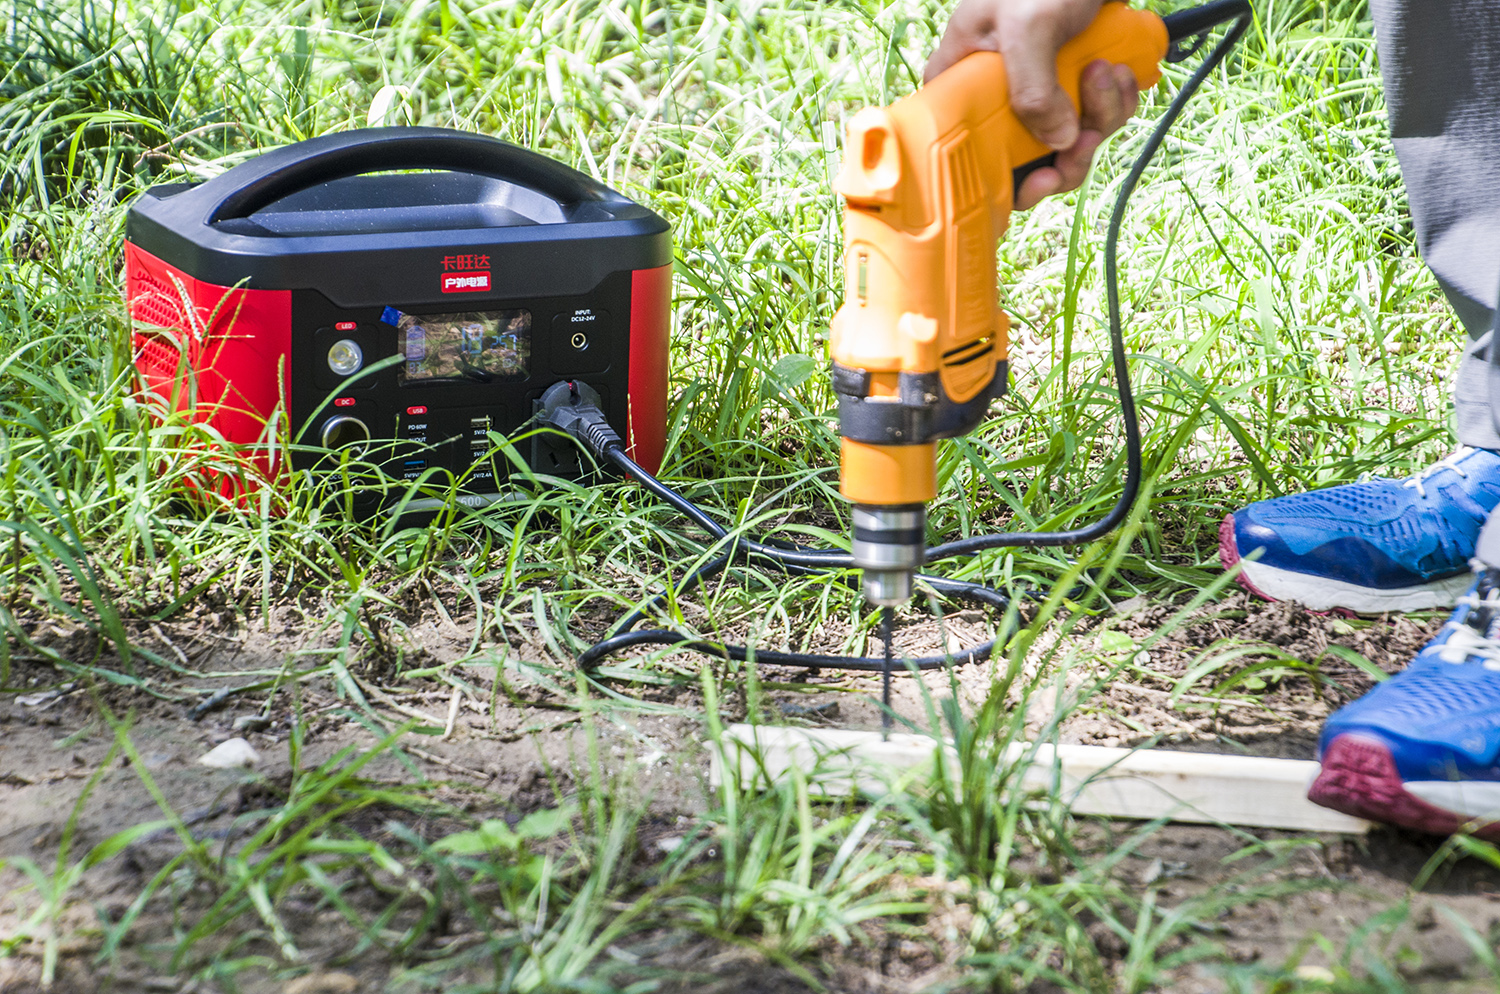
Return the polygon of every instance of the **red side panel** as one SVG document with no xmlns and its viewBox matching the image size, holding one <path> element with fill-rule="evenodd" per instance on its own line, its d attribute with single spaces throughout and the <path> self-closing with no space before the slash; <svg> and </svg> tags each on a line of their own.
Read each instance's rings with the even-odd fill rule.
<svg viewBox="0 0 1500 994">
<path fill-rule="evenodd" d="M 659 470 L 664 453 L 666 440 L 671 284 L 671 265 L 654 269 L 634 271 L 632 281 L 628 394 L 629 401 L 627 441 L 630 457 L 653 474 Z"/>
<path fill-rule="evenodd" d="M 291 292 L 228 288 L 202 282 L 126 241 L 125 248 L 126 300 L 133 327 L 133 346 L 144 389 L 173 411 L 190 411 L 194 421 L 207 423 L 229 442 L 253 448 L 252 464 L 263 479 L 275 478 L 278 448 L 273 433 L 275 419 L 287 409 L 290 370 L 288 364 L 291 334 Z M 256 481 L 225 481 L 224 492 L 254 490 Z"/>
</svg>

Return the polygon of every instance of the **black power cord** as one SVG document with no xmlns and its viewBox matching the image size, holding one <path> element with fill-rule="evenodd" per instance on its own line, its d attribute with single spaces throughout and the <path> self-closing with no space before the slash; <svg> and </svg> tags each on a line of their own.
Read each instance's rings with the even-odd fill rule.
<svg viewBox="0 0 1500 994">
<path fill-rule="evenodd" d="M 1142 458 L 1139 422 L 1129 376 L 1119 299 L 1117 264 L 1118 237 L 1128 202 L 1146 168 L 1185 107 L 1207 76 L 1220 64 L 1248 26 L 1252 14 L 1247 0 L 1221 0 L 1215 3 L 1169 16 L 1186 19 L 1177 23 L 1193 30 L 1176 33 L 1169 18 L 1168 29 L 1173 43 L 1202 32 L 1231 15 L 1236 18 L 1223 37 L 1180 90 L 1138 154 L 1117 196 L 1105 239 L 1104 268 L 1109 317 L 1111 350 L 1126 438 L 1127 471 L 1121 495 L 1109 512 L 1098 521 L 1080 528 L 1054 532 L 1012 532 L 974 536 L 927 549 L 926 562 L 995 548 L 1020 546 L 1037 547 L 1083 544 L 1099 539 L 1124 522 L 1139 493 L 1142 474 Z M 1187 16 L 1204 11 L 1219 15 L 1219 19 L 1204 25 Z"/>
<path fill-rule="evenodd" d="M 1248 0 L 1219 0 L 1165 18 L 1176 61 L 1197 49 L 1196 45 L 1183 51 L 1179 44 L 1233 18 L 1226 33 L 1178 92 L 1135 160 L 1117 196 L 1105 240 L 1104 271 L 1108 303 L 1111 351 L 1125 429 L 1127 466 L 1122 493 L 1108 514 L 1088 526 L 1056 532 L 1009 532 L 974 536 L 932 547 L 926 551 L 926 562 L 1003 547 L 1080 545 L 1101 538 L 1124 522 L 1139 493 L 1142 473 L 1141 440 L 1138 415 L 1130 382 L 1119 300 L 1117 264 L 1118 237 L 1130 196 L 1184 107 L 1247 29 L 1252 15 Z M 555 404 L 544 403 L 538 420 L 567 432 L 597 458 L 611 463 L 728 546 L 724 552 L 683 579 L 678 589 L 687 590 L 722 571 L 739 557 L 769 562 L 793 574 L 819 573 L 853 567 L 849 553 L 779 546 L 732 535 L 707 513 L 630 459 L 618 434 L 611 429 L 596 403 L 580 395 L 578 384 L 554 386 Z M 577 660 L 587 670 L 609 655 L 636 645 L 676 645 L 722 658 L 815 669 L 832 668 L 885 674 L 887 715 L 892 654 L 890 608 L 882 614 L 885 659 L 788 652 L 715 643 L 669 629 L 629 630 L 667 597 L 664 591 L 652 597 L 613 626 L 616 633 L 588 648 Z M 932 590 L 1003 610 L 1011 605 L 1004 593 L 984 585 L 927 575 L 918 575 Z M 1010 636 L 1008 632 L 959 653 L 904 659 L 907 667 L 923 670 L 982 661 Z"/>
<path fill-rule="evenodd" d="M 663 501 L 688 516 L 718 540 L 728 540 L 728 549 L 687 576 L 678 587 L 685 591 L 727 568 L 737 557 L 765 561 L 795 574 L 821 573 L 853 566 L 848 553 L 779 547 L 733 535 L 680 493 L 669 487 L 630 458 L 617 435 L 597 456 L 610 462 Z M 602 658 L 629 647 L 644 644 L 677 645 L 728 659 L 817 669 L 830 668 L 869 672 L 889 672 L 887 661 L 879 658 L 796 653 L 721 644 L 698 639 L 674 630 L 658 629 L 635 631 L 628 630 L 668 596 L 662 591 L 615 624 L 616 634 L 592 646 L 578 657 L 579 667 L 590 668 Z M 1002 592 L 979 584 L 922 574 L 920 578 L 940 593 L 1003 610 L 1009 606 L 1009 600 Z M 906 661 L 922 670 L 986 660 L 998 640 L 991 639 L 958 654 L 920 657 Z"/>
</svg>

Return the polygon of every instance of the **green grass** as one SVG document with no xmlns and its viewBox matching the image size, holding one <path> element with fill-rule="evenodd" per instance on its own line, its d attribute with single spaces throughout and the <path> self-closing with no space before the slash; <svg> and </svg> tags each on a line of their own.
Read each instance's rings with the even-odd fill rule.
<svg viewBox="0 0 1500 994">
<path fill-rule="evenodd" d="M 208 459 L 193 425 L 153 422 L 128 400 L 129 352 L 115 286 L 123 202 L 149 182 L 220 170 L 260 147 L 379 119 L 475 128 L 538 148 L 641 198 L 673 221 L 676 247 L 672 447 L 666 472 L 726 520 L 827 542 L 842 532 L 822 340 L 837 299 L 838 206 L 828 187 L 840 122 L 853 108 L 909 90 L 939 14 L 925 7 L 714 5 L 652 11 L 624 3 L 530 6 L 201 6 L 172 17 L 84 4 L 75 21 L 20 3 L 13 13 L 4 120 L 15 125 L 6 155 L 5 436 L 12 575 L 129 653 L 122 617 L 161 613 L 203 580 L 259 611 L 300 588 L 338 594 L 352 615 L 369 615 L 450 556 L 497 585 L 474 599 L 495 602 L 545 586 L 558 623 L 594 600 L 630 604 L 692 555 L 680 523 L 629 492 L 549 494 L 520 509 L 465 516 L 418 535 L 345 522 L 322 501 L 351 481 L 299 479 L 264 518 L 257 506 L 209 520 L 175 505 L 182 492 L 155 465 L 164 458 L 191 467 Z M 1259 31 L 1204 90 L 1134 201 L 1121 247 L 1135 376 L 1143 402 L 1153 512 L 1112 593 L 1167 595 L 1208 582 L 1215 521 L 1246 499 L 1420 465 L 1447 445 L 1445 379 L 1455 340 L 1433 283 L 1414 257 L 1361 6 L 1270 7 Z M 935 535 L 1082 523 L 1113 502 L 1123 456 L 1114 393 L 1105 365 L 1097 230 L 1122 167 L 1145 131 L 1132 126 L 1103 155 L 1087 195 L 1062 198 L 1019 217 L 1002 250 L 1002 296 L 1016 319 L 1015 386 L 1000 416 L 942 451 Z M 748 599 L 723 589 L 709 606 L 715 626 L 770 609 L 759 638 L 796 645 L 804 632 L 779 605 L 818 595 L 822 585 L 748 577 Z M 1060 574 L 1064 552 L 996 551 L 949 570 L 1045 587 Z M 818 612 L 853 607 L 817 596 Z"/>
<path fill-rule="evenodd" d="M 267 147 L 364 124 L 411 123 L 481 130 L 554 156 L 648 204 L 674 223 L 671 445 L 663 475 L 732 527 L 830 546 L 844 540 L 824 336 L 840 297 L 839 204 L 830 191 L 842 124 L 855 109 L 909 92 L 947 14 L 937 3 L 540 0 L 530 3 L 221 2 L 176 5 L 16 0 L 0 17 L 0 689 L 72 677 L 200 704 L 202 670 L 155 637 L 151 626 L 206 607 L 254 628 L 295 604 L 314 647 L 278 666 L 231 673 L 238 693 L 266 700 L 317 680 L 368 722 L 382 721 L 381 687 L 437 681 L 477 696 L 536 694 L 587 719 L 661 710 L 654 691 L 703 685 L 708 719 L 751 675 L 677 651 L 611 662 L 582 690 L 569 664 L 611 619 L 711 556 L 705 537 L 634 486 L 539 486 L 529 499 L 413 529 L 352 519 L 344 498 L 378 482 L 367 465 L 304 473 L 247 506 L 203 507 L 183 480 L 231 457 L 199 426 L 151 413 L 134 399 L 119 270 L 125 208 L 149 184 L 214 174 Z M 573 777 L 580 807 L 564 828 L 455 815 L 450 834 L 432 837 L 393 814 L 385 843 L 346 826 L 357 810 L 429 805 L 431 786 L 361 781 L 358 764 L 404 740 L 302 771 L 277 807 L 249 818 L 236 846 L 212 857 L 185 831 L 183 860 L 141 896 L 205 915 L 173 937 L 172 967 L 230 991 L 238 970 L 301 970 L 282 909 L 297 894 L 335 908 L 411 989 L 456 976 L 487 990 L 556 990 L 591 977 L 645 984 L 654 969 L 630 944 L 662 931 L 751 947 L 812 986 L 824 951 L 862 948 L 880 930 L 924 935 L 920 907 L 941 901 L 911 879 L 964 880 L 979 922 L 954 945 L 976 987 L 1020 987 L 1016 972 L 1072 990 L 1145 990 L 1190 958 L 1222 956 L 1212 941 L 1175 945 L 1217 908 L 1165 909 L 1110 877 L 1131 842 L 1103 861 L 1072 846 L 1067 811 L 1029 807 L 996 757 L 1019 729 L 1014 694 L 1048 684 L 1069 660 L 1061 648 L 1027 652 L 1110 600 L 1215 597 L 1217 521 L 1250 499 L 1422 466 L 1450 446 L 1446 385 L 1460 335 L 1418 258 L 1385 122 L 1368 13 L 1361 2 L 1257 3 L 1257 26 L 1192 105 L 1133 200 L 1121 242 L 1121 278 L 1150 479 L 1138 527 L 1089 551 L 1009 550 L 942 564 L 953 576 L 1060 594 L 996 667 L 994 688 L 975 714 L 934 710 L 931 724 L 964 742 L 963 783 L 931 785 L 882 807 L 821 806 L 795 784 L 763 797 L 721 792 L 672 858 L 643 862 L 632 840 L 648 803 L 595 767 Z M 1017 216 L 1001 252 L 1001 294 L 1014 319 L 1013 390 L 980 431 L 942 446 L 933 535 L 1070 526 L 1099 516 L 1118 496 L 1123 441 L 1107 353 L 1099 251 L 1114 189 L 1147 129 L 1134 123 L 1110 142 L 1087 188 Z M 863 651 L 874 620 L 844 586 L 747 567 L 667 603 L 664 622 L 765 646 Z M 1208 651 L 1178 690 L 1233 692 L 1316 669 L 1317 661 L 1240 656 L 1231 645 Z M 114 852 L 97 848 L 77 862 L 62 847 L 54 871 L 24 866 L 39 902 L 30 932 L 0 942 L 1 955 L 44 934 L 80 872 Z M 491 688 L 422 654 L 410 626 L 440 610 L 473 633 L 462 662 L 494 673 Z M 1232 974 L 1243 990 L 1356 990 L 1380 972 L 1350 951 L 1333 986 L 1270 969 Z M 1101 923 L 1128 951 L 1112 966 L 1078 918 Z M 1185 73 L 1174 66 L 1140 110 L 1151 121 Z M 477 938 L 455 950 L 436 940 L 457 919 Z M 529 443 L 495 438 L 497 459 Z M 107 951 L 130 941 L 117 921 Z M 1016 853 L 1052 861 L 1040 874 Z M 245 941 L 206 941 L 215 927 Z"/>
</svg>

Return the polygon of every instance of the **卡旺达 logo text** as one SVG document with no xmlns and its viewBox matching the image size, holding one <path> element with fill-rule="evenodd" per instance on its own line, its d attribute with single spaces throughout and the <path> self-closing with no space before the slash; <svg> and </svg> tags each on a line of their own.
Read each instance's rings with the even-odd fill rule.
<svg viewBox="0 0 1500 994">
<path fill-rule="evenodd" d="M 441 277 L 441 292 L 446 293 L 487 291 L 491 289 L 490 256 L 486 254 L 453 254 L 442 257 L 443 270 Z"/>
</svg>

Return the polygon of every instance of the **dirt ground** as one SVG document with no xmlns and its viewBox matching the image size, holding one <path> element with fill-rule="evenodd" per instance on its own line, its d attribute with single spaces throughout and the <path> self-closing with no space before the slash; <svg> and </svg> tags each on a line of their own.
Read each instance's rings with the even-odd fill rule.
<svg viewBox="0 0 1500 994">
<path fill-rule="evenodd" d="M 76 802 L 114 744 L 100 708 L 130 720 L 130 736 L 161 795 L 201 839 L 229 840 L 232 819 L 290 771 L 288 728 L 299 714 L 305 733 L 304 767 L 376 738 L 326 679 L 268 693 L 231 694 L 198 711 L 212 689 L 238 687 L 306 649 L 277 618 L 257 626 L 226 615 L 213 626 L 198 621 L 159 626 L 142 641 L 216 678 L 154 681 L 155 693 L 65 682 L 52 669 L 19 658 L 12 679 L 24 692 L 0 695 L 0 861 L 0 943 L 37 904 L 14 858 L 51 868 Z M 1025 702 L 1028 729 L 1043 732 L 1062 710 L 1060 740 L 1313 758 L 1318 727 L 1328 712 L 1367 689 L 1372 678 L 1350 659 L 1356 652 L 1383 671 L 1396 671 L 1437 628 L 1438 618 L 1355 620 L 1313 615 L 1289 605 L 1264 605 L 1237 594 L 1208 607 L 1144 649 L 1140 645 L 1169 620 L 1174 609 L 1128 605 L 1032 652 L 1038 663 L 1063 672 Z M 1302 892 L 1242 902 L 1219 918 L 1216 935 L 1239 962 L 1333 964 L 1350 943 L 1390 954 L 1411 990 L 1488 991 L 1450 914 L 1492 938 L 1500 934 L 1500 869 L 1475 859 L 1448 861 L 1417 894 L 1407 894 L 1439 847 L 1439 840 L 1381 828 L 1363 837 L 1298 837 L 1274 831 L 1169 826 L 1152 835 L 1119 871 L 1167 906 L 1233 888 L 1307 883 Z M 360 683 L 372 708 L 396 720 L 419 719 L 430 734 L 408 736 L 405 761 L 384 755 L 364 773 L 394 783 L 427 776 L 456 808 L 480 817 L 552 806 L 586 764 L 586 720 L 610 766 L 628 772 L 651 803 L 640 845 L 674 835 L 709 803 L 700 695 L 692 680 L 647 690 L 654 712 L 617 708 L 584 719 L 541 681 L 526 682 L 513 670 L 467 667 L 459 688 L 432 680 L 387 686 L 372 678 Z M 115 921 L 180 844 L 167 828 L 138 840 L 87 874 L 74 890 L 58 924 L 65 934 L 56 991 L 212 991 L 168 976 L 162 959 L 175 923 L 148 913 L 107 973 L 94 965 L 101 920 Z M 830 672 L 766 672 L 769 717 L 854 728 L 878 726 L 879 678 Z M 956 976 L 939 940 L 925 945 L 894 936 L 873 949 L 830 950 L 831 990 L 916 992 Z M 692 990 L 789 991 L 806 989 L 795 977 L 734 946 L 662 935 L 644 939 L 634 952 L 665 968 L 688 963 L 700 975 Z M 368 956 L 350 963 L 334 960 L 357 939 L 335 914 L 295 908 L 315 935 L 305 950 L 317 970 L 289 982 L 267 975 L 240 990 L 308 994 L 379 988 L 388 966 Z M 160 818 L 161 810 L 136 771 L 117 756 L 77 816 L 71 858 L 122 828 Z M 937 622 L 919 620 L 897 633 L 897 649 L 917 651 L 949 638 L 965 645 L 986 635 L 982 616 L 965 611 Z M 413 628 L 431 661 L 452 660 L 469 647 L 462 621 L 442 616 Z M 0 991 L 34 990 L 41 972 L 37 943 L 0 956 Z M 214 770 L 195 763 L 211 746 L 242 735 L 263 757 L 253 770 Z M 1409 896 L 1412 913 L 1381 943 L 1358 938 L 1373 918 Z M 1106 852 L 1134 825 L 1081 822 L 1079 847 Z M 922 724 L 927 708 L 916 680 L 896 680 L 894 706 L 903 717 Z M 1224 989 L 1212 969 L 1184 964 L 1171 990 L 1207 993 Z M 1248 643 L 1264 647 L 1185 685 L 1182 676 L 1217 654 Z M 994 670 L 975 665 L 958 673 L 960 694 L 973 701 L 988 688 Z M 91 635 L 57 629 L 50 644 L 76 658 L 92 656 Z M 1225 679 L 1279 653 L 1304 665 L 1260 668 L 1246 687 L 1224 686 Z M 946 673 L 924 677 L 930 696 L 950 692 Z M 1229 860 L 1256 839 L 1268 843 L 1257 856 Z"/>
</svg>

